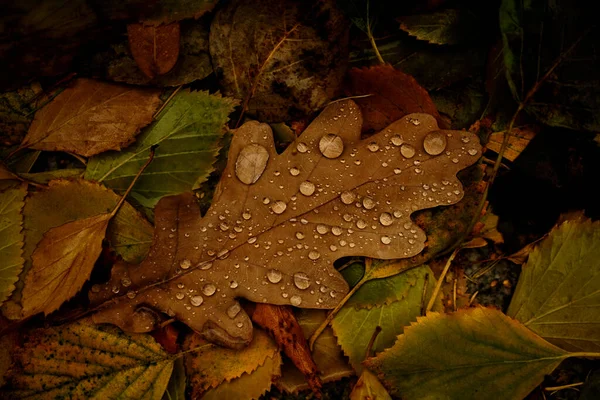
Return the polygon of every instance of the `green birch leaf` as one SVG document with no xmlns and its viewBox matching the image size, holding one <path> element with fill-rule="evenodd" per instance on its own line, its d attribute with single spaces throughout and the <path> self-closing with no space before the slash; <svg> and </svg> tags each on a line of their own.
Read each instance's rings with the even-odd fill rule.
<svg viewBox="0 0 600 400">
<path fill-rule="evenodd" d="M 350 359 L 350 363 L 359 375 L 363 369 L 362 362 L 365 358 L 368 344 L 377 326 L 382 328 L 373 344 L 372 350 L 377 353 L 392 346 L 405 327 L 420 316 L 422 304 L 427 304 L 428 298 L 423 303 L 422 299 L 425 273 L 430 273 L 427 292 L 430 296 L 435 286 L 435 279 L 429 267 L 425 266 L 416 269 L 422 270 L 419 277 L 414 285 L 410 285 L 405 297 L 400 300 L 381 306 L 376 306 L 368 309 L 364 308 L 358 309 L 348 303 L 341 309 L 333 320 L 332 327 L 344 352 Z M 360 297 L 367 295 L 360 295 L 361 289 L 365 294 L 367 288 L 363 287 L 355 293 Z M 393 278 L 398 279 L 407 275 L 403 274 Z M 414 277 L 405 277 L 406 280 L 412 280 Z M 368 302 L 372 298 L 368 296 Z"/>
<path fill-rule="evenodd" d="M 511 400 L 523 398 L 542 382 L 545 375 L 550 373 L 569 353 L 547 342 L 521 324 L 495 309 L 471 308 L 448 314 L 431 313 L 426 317 L 419 317 L 417 322 L 406 328 L 393 347 L 365 362 L 365 366 L 378 374 L 393 394 L 401 395 L 403 399 L 480 399 L 493 394 L 494 399 Z"/>
<path fill-rule="evenodd" d="M 23 238 L 22 226 L 23 222 L 23 218 L 22 209 L 24 205 L 24 199 L 27 193 L 27 184 L 21 184 L 19 186 L 7 189 L 0 193 L 0 305 L 12 294 L 15 289 L 15 284 L 19 278 L 19 274 L 23 268 L 24 260 L 22 256 Z"/>
<path fill-rule="evenodd" d="M 233 100 L 204 92 L 193 92 L 186 90 L 175 95 L 161 113 L 156 121 L 139 135 L 136 143 L 119 152 L 107 152 L 91 158 L 87 166 L 85 179 L 98 181 L 120 193 L 124 192 L 147 159 L 151 147 L 158 145 L 154 160 L 142 174 L 132 190 L 139 196 L 145 198 L 153 205 L 164 196 L 190 191 L 205 181 L 212 170 L 220 147 L 220 140 L 223 135 L 228 116 L 237 102 Z"/>
<path fill-rule="evenodd" d="M 600 222 L 592 222 L 587 219 L 567 221 L 556 227 L 549 234 L 529 256 L 528 261 L 524 266 L 507 313 L 508 315 L 521 321 L 524 325 L 555 345 L 571 351 L 600 351 L 600 315 L 598 311 L 600 304 Z"/>
<path fill-rule="evenodd" d="M 54 328 L 33 330 L 27 333 L 22 347 L 17 349 L 13 357 L 13 367 L 7 378 L 7 384 L 0 393 L 0 397 L 15 399 L 27 398 L 44 399 L 71 398 L 84 399 L 111 399 L 116 398 L 160 400 L 167 386 L 173 367 L 173 360 L 151 336 L 146 334 L 126 334 L 113 326 L 90 325 L 88 321 L 80 321 L 75 323 Z"/>
</svg>

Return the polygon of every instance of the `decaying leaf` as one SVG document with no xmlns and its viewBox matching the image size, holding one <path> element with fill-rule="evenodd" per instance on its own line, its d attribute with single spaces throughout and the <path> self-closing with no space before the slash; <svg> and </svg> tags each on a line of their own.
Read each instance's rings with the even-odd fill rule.
<svg viewBox="0 0 600 400">
<path fill-rule="evenodd" d="M 441 127 L 446 128 L 445 124 L 426 90 L 419 85 L 413 77 L 398 70 L 389 65 L 379 65 L 374 67 L 358 69 L 354 68 L 349 72 L 350 82 L 347 94 L 352 96 L 365 95 L 371 96 L 355 100 L 361 109 L 364 118 L 363 131 L 367 132 L 378 131 L 404 116 L 413 113 L 425 113 L 433 115 Z"/>
<path fill-rule="evenodd" d="M 85 178 L 98 181 L 119 192 L 124 192 L 146 160 L 149 149 L 157 144 L 155 160 L 144 172 L 136 183 L 132 193 L 137 200 L 152 208 L 161 197 L 171 194 L 176 194 L 194 189 L 208 177 L 220 148 L 220 141 L 229 115 L 236 103 L 232 100 L 203 92 L 193 92 L 185 90 L 179 92 L 170 101 L 154 123 L 139 136 L 135 144 L 120 152 L 108 152 L 90 159 L 86 169 Z"/>
<path fill-rule="evenodd" d="M 186 378 L 185 367 L 183 357 L 179 357 L 174 362 L 173 371 L 170 379 L 164 394 L 161 400 L 186 400 L 186 395 L 185 397 L 187 379 Z"/>
<path fill-rule="evenodd" d="M 350 395 L 350 400 L 392 400 L 391 396 L 389 395 L 387 391 L 379 381 L 375 375 L 365 368 L 362 373 L 358 381 L 355 385 Z"/>
<path fill-rule="evenodd" d="M 427 398 L 444 399 L 478 399 L 493 393 L 495 399 L 522 399 L 536 386 L 562 361 L 568 357 L 568 353 L 548 343 L 518 322 L 493 309 L 471 308 L 448 314 L 429 313 L 427 317 L 420 317 L 417 322 L 406 328 L 393 347 L 365 362 L 366 366 L 379 374 L 385 384 L 392 392 L 410 400 Z"/>
<path fill-rule="evenodd" d="M 320 380 L 324 383 L 338 380 L 342 378 L 352 376 L 354 372 L 343 355 L 331 328 L 327 328 L 316 340 L 312 353 L 312 357 L 317 366 Z M 279 388 L 289 393 L 295 393 L 309 388 L 304 375 L 299 369 L 290 362 L 286 360 L 282 367 L 282 376 L 276 383 Z M 296 312 L 297 320 L 301 327 L 305 338 L 309 338 L 322 323 L 326 317 L 326 310 L 313 310 L 303 309 Z"/>
<path fill-rule="evenodd" d="M 349 357 L 350 363 L 357 373 L 361 373 L 364 367 L 362 366 L 371 337 L 378 326 L 382 328 L 372 345 L 372 351 L 377 353 L 392 346 L 405 327 L 418 318 L 421 314 L 423 305 L 427 303 L 433 292 L 436 282 L 432 272 L 426 265 L 412 270 L 413 276 L 408 273 L 385 279 L 381 281 L 394 281 L 393 286 L 399 287 L 407 286 L 404 297 L 400 300 L 387 303 L 387 296 L 383 295 L 381 304 L 374 306 L 372 291 L 376 288 L 386 287 L 376 281 L 372 281 L 370 289 L 367 285 L 360 288 L 353 297 L 358 297 L 353 304 L 362 304 L 360 309 L 351 304 L 345 305 L 334 318 L 332 328 L 345 355 Z M 430 275 L 427 281 L 427 288 L 424 292 L 425 278 L 426 273 Z M 426 298 L 422 299 L 425 292 Z"/>
<path fill-rule="evenodd" d="M 120 199 L 117 195 L 98 184 L 82 180 L 78 181 L 58 180 L 49 182 L 49 188 L 35 192 L 27 198 L 23 209 L 24 219 L 23 223 L 25 239 L 25 244 L 23 248 L 23 255 L 25 262 L 21 276 L 21 280 L 16 283 L 17 288 L 8 302 L 4 305 L 3 310 L 4 315 L 11 319 L 18 319 L 22 317 L 21 311 L 21 293 L 24 281 L 32 265 L 31 257 L 44 234 L 48 231 L 71 221 L 89 218 L 99 214 L 111 211 Z M 152 226 L 130 205 L 126 202 L 109 224 L 107 237 L 113 245 L 125 259 L 134 262 L 144 258 L 151 243 Z"/>
<path fill-rule="evenodd" d="M 442 45 L 447 44 L 459 44 L 473 39 L 478 33 L 477 28 L 479 28 L 475 15 L 465 10 L 455 9 L 445 9 L 440 11 L 426 14 L 403 16 L 396 19 L 400 22 L 400 29 L 417 38 L 417 39 L 426 41 L 430 43 Z"/>
<path fill-rule="evenodd" d="M 523 129 L 516 128 L 511 131 L 511 135 L 509 139 L 508 145 L 503 155 L 504 158 L 510 161 L 514 161 L 521 153 L 533 138 L 535 137 L 539 130 L 534 127 L 533 128 Z M 504 138 L 505 132 L 494 132 L 489 138 L 486 148 L 498 154 L 501 149 Z"/>
<path fill-rule="evenodd" d="M 387 259 L 411 257 L 424 248 L 425 235 L 410 219 L 411 213 L 420 209 L 455 203 L 463 197 L 462 186 L 454 174 L 479 159 L 481 148 L 476 136 L 468 132 L 438 130 L 434 117 L 424 114 L 412 114 L 395 122 L 381 132 L 365 140 L 360 140 L 361 116 L 357 105 L 348 99 L 329 105 L 302 134 L 297 141 L 279 155 L 275 152 L 271 129 L 265 124 L 249 121 L 235 132 L 230 148 L 228 161 L 210 208 L 202 219 L 193 195 L 187 194 L 164 198 L 155 209 L 156 223 L 154 243 L 148 258 L 137 266 L 120 263 L 113 268 L 111 280 L 105 284 L 93 287 L 89 297 L 96 304 L 111 299 L 94 316 L 95 321 L 113 323 L 127 330 L 146 331 L 154 328 L 137 309 L 149 307 L 167 313 L 214 340 L 230 345 L 248 343 L 252 336 L 252 324 L 235 299 L 241 296 L 251 301 L 308 308 L 333 308 L 348 290 L 347 284 L 333 268 L 333 261 L 339 257 L 357 255 Z M 247 172 L 236 169 L 238 158 L 245 147 L 258 145 L 266 149 L 269 155 L 266 167 L 254 184 L 243 184 L 238 177 Z M 122 285 L 124 280 L 132 284 L 125 290 Z M 131 290 L 135 296 L 121 296 Z"/>
<path fill-rule="evenodd" d="M 348 31 L 345 19 L 332 0 L 327 0 L 316 3 L 287 0 L 235 0 L 229 2 L 216 13 L 210 29 L 210 50 L 212 61 L 222 89 L 225 95 L 243 100 L 244 111 L 257 116 L 263 122 L 278 122 L 308 115 L 321 108 L 338 93 L 345 71 L 348 49 Z"/>
<path fill-rule="evenodd" d="M 268 359 L 272 359 L 280 353 L 278 347 L 266 333 L 257 330 L 252 341 L 248 347 L 236 350 L 228 349 L 209 343 L 196 334 L 189 336 L 186 340 L 183 347 L 187 350 L 196 349 L 185 356 L 185 362 L 193 398 L 201 398 L 209 389 L 217 387 L 224 382 L 228 382 L 240 377 L 244 374 L 250 374 L 258 368 L 266 363 Z"/>
<path fill-rule="evenodd" d="M 76 294 L 87 280 L 102 249 L 102 244 L 111 215 L 109 212 L 91 217 L 70 222 L 47 231 L 32 255 L 32 266 L 25 279 L 21 302 L 23 307 L 23 318 L 42 312 L 47 315 L 59 308 L 62 304 Z"/>
<path fill-rule="evenodd" d="M 21 147 L 52 151 L 67 151 L 86 156 L 91 156 L 109 150 L 119 150 L 134 141 L 135 136 L 141 128 L 150 123 L 153 115 L 160 103 L 158 89 L 135 88 L 86 79 L 77 79 L 72 87 L 67 88 L 49 104 L 37 112 Z"/>
<path fill-rule="evenodd" d="M 29 398 L 55 399 L 59 398 L 98 399 L 119 398 L 160 400 L 168 383 L 173 366 L 173 360 L 149 335 L 139 334 L 126 334 L 111 326 L 97 326 L 84 319 L 79 322 L 55 328 L 33 330 L 27 333 L 22 345 L 13 356 L 13 367 L 7 378 L 7 384 L 0 393 L 0 397 L 14 399 Z"/>
<path fill-rule="evenodd" d="M 180 27 L 179 22 L 173 22 L 168 24 L 155 26 L 147 26 L 142 23 L 128 24 L 127 29 L 129 43 L 132 55 L 141 71 L 151 79 L 158 75 L 164 75 L 172 69 L 178 60 L 180 44 Z"/>
<path fill-rule="evenodd" d="M 600 351 L 600 314 L 597 312 L 600 302 L 600 223 L 584 219 L 567 221 L 556 227 L 549 234 L 529 256 L 528 262 L 523 266 L 516 290 L 507 313 L 550 342 L 568 350 L 583 351 Z"/>
<path fill-rule="evenodd" d="M 15 187 L 6 189 L 0 193 L 0 305 L 10 296 L 15 289 L 15 283 L 17 282 L 25 260 L 22 256 L 23 237 L 22 227 L 23 221 L 22 209 L 24 205 L 24 199 L 27 193 L 27 184 L 22 184 Z"/>
</svg>

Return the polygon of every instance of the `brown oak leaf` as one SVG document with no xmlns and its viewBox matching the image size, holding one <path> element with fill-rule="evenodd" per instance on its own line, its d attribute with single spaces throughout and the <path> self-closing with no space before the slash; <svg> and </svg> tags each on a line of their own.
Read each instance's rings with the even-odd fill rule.
<svg viewBox="0 0 600 400">
<path fill-rule="evenodd" d="M 178 59 L 180 48 L 180 27 L 179 22 L 171 22 L 173 23 L 156 26 L 147 26 L 142 23 L 129 24 L 127 27 L 129 44 L 133 58 L 142 72 L 151 79 L 158 75 L 162 75 L 168 73 L 175 65 Z"/>
<path fill-rule="evenodd" d="M 242 346 L 252 339 L 252 323 L 235 299 L 244 298 L 254 302 L 322 309 L 333 308 L 348 291 L 348 285 L 332 264 L 339 257 L 359 255 L 382 259 L 410 258 L 424 249 L 425 233 L 411 221 L 410 215 L 417 210 L 456 203 L 463 197 L 462 185 L 456 177 L 458 171 L 474 163 L 482 155 L 478 137 L 469 132 L 440 130 L 434 117 L 426 114 L 412 114 L 398 120 L 368 139 L 360 140 L 362 117 L 358 107 L 351 99 L 330 104 L 282 154 L 276 154 L 270 126 L 254 121 L 248 122 L 234 132 L 227 163 L 208 212 L 201 218 L 195 197 L 189 193 L 161 199 L 155 210 L 155 237 L 148 257 L 140 265 L 116 264 L 109 283 L 92 287 L 90 298 L 98 307 L 94 321 L 113 323 L 128 331 L 151 331 L 158 321 L 159 311 L 178 319 L 210 340 L 230 346 Z"/>
</svg>

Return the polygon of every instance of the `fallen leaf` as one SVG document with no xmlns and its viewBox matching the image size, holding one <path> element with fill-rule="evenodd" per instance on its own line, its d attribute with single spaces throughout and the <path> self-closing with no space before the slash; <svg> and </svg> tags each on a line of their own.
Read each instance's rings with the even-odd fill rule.
<svg viewBox="0 0 600 400">
<path fill-rule="evenodd" d="M 179 357 L 174 362 L 173 371 L 165 392 L 161 400 L 187 400 L 185 395 L 187 379 L 186 378 L 185 367 L 183 357 Z"/>
<path fill-rule="evenodd" d="M 240 377 L 229 382 L 224 382 L 216 388 L 210 390 L 201 398 L 205 400 L 238 399 L 244 399 L 251 400 L 258 399 L 271 387 L 273 379 L 280 375 L 281 356 L 277 352 L 273 357 L 267 358 L 264 364 L 260 366 L 253 372 L 249 374 L 245 373 Z"/>
<path fill-rule="evenodd" d="M 21 275 L 21 280 L 16 283 L 17 288 L 2 310 L 5 316 L 11 319 L 21 319 L 21 295 L 24 280 L 32 266 L 31 256 L 45 233 L 51 229 L 75 220 L 88 218 L 98 214 L 111 211 L 120 199 L 117 195 L 98 184 L 86 181 L 75 181 L 59 180 L 49 182 L 49 188 L 32 193 L 26 200 L 23 212 L 24 218 L 23 223 L 25 239 L 23 254 L 25 261 Z M 110 223 L 107 236 L 114 247 L 118 249 L 124 259 L 133 262 L 143 258 L 147 252 L 151 242 L 152 226 L 129 204 L 125 203 Z"/>
<path fill-rule="evenodd" d="M 197 19 L 203 15 L 213 10 L 218 1 L 216 0 L 196 0 L 192 1 L 186 0 L 167 0 L 147 2 L 134 0 L 133 4 L 127 9 L 132 17 L 136 16 L 138 20 L 142 21 L 147 25 L 156 25 L 166 24 L 187 19 Z M 105 5 L 110 6 L 112 2 L 110 1 Z"/>
<path fill-rule="evenodd" d="M 318 369 L 320 380 L 324 383 L 338 380 L 342 378 L 352 376 L 354 372 L 343 355 L 331 328 L 327 328 L 318 338 L 315 343 L 312 353 L 312 357 L 315 361 Z M 276 383 L 279 388 L 289 393 L 295 393 L 309 388 L 304 376 L 292 363 L 286 360 L 282 367 L 282 376 Z M 296 312 L 297 320 L 301 327 L 305 338 L 310 337 L 326 318 L 326 310 L 319 310 L 301 309 Z"/>
<path fill-rule="evenodd" d="M 477 36 L 479 25 L 475 15 L 467 10 L 455 9 L 445 9 L 437 12 L 399 17 L 397 20 L 400 24 L 400 29 L 406 32 L 410 35 L 433 44 L 444 45 L 464 44 L 464 42 L 471 40 Z"/>
<path fill-rule="evenodd" d="M 577 131 L 584 130 L 594 132 L 600 131 L 600 87 L 597 83 L 600 78 L 600 58 L 595 50 L 599 37 L 595 14 L 590 12 L 585 1 L 556 0 L 558 1 L 536 0 L 525 2 L 515 0 L 503 0 L 499 9 L 499 19 L 503 45 L 503 57 L 508 83 L 513 96 L 518 103 L 522 103 L 526 98 L 528 92 L 549 72 L 548 76 L 524 106 L 526 111 L 547 125 L 567 128 Z"/>
<path fill-rule="evenodd" d="M 318 373 L 317 366 L 314 361 L 305 336 L 290 306 L 280 306 L 265 304 L 256 304 L 255 310 L 252 314 L 252 321 L 267 331 L 286 355 L 303 374 L 305 380 L 313 391 L 317 392 L 321 389 L 322 383 L 319 378 Z"/>
<path fill-rule="evenodd" d="M 207 179 L 220 148 L 220 141 L 229 115 L 235 104 L 233 100 L 202 92 L 193 92 L 186 90 L 177 93 L 161 113 L 156 121 L 139 136 L 135 144 L 120 152 L 110 152 L 91 158 L 87 164 L 85 179 L 98 181 L 119 192 L 125 191 L 147 158 L 148 150 L 153 146 L 157 145 L 155 160 L 142 174 L 133 189 L 133 195 L 137 194 L 136 200 L 146 199 L 146 206 L 153 207 L 161 197 L 192 190 Z"/>
<path fill-rule="evenodd" d="M 167 386 L 174 362 L 148 334 L 124 334 L 115 327 L 97 326 L 84 320 L 78 322 L 53 328 L 33 330 L 27 333 L 22 346 L 13 355 L 13 367 L 7 378 L 7 383 L 0 395 L 10 399 L 32 398 L 120 398 L 160 400 Z"/>
<path fill-rule="evenodd" d="M 74 179 L 81 178 L 85 170 L 80 168 L 70 168 L 68 169 L 61 169 L 49 171 L 32 173 L 21 173 L 20 176 L 24 179 L 41 184 L 48 184 L 50 181 L 60 179 Z"/>
<path fill-rule="evenodd" d="M 392 346 L 405 327 L 421 315 L 423 304 L 427 304 L 435 286 L 436 281 L 429 267 L 423 266 L 413 270 L 418 276 L 417 281 L 413 284 L 408 283 L 405 298 L 390 303 L 372 306 L 372 297 L 365 287 L 361 287 L 355 295 L 364 302 L 363 308 L 357 308 L 348 304 L 341 309 L 333 320 L 332 327 L 339 344 L 350 359 L 350 363 L 358 375 L 365 369 L 361 363 L 365 360 L 368 345 L 373 334 L 378 326 L 382 328 L 372 345 L 372 351 L 378 353 Z M 386 278 L 398 282 L 404 280 L 409 282 L 413 281 L 415 277 L 402 274 L 392 278 Z M 430 274 L 427 283 L 426 297 L 423 301 L 425 274 Z M 364 308 L 367 304 L 371 308 Z M 397 282 L 398 287 L 403 285 Z"/>
<path fill-rule="evenodd" d="M 152 117 L 159 105 L 159 91 L 154 89 L 139 89 L 82 78 L 75 81 L 73 86 L 66 89 L 53 99 L 54 100 L 37 112 L 26 136 L 20 147 L 51 151 L 68 151 L 88 157 L 109 150 L 119 150 L 133 142 L 140 129 L 152 121 Z"/>
<path fill-rule="evenodd" d="M 417 322 L 406 328 L 393 347 L 364 362 L 365 366 L 378 374 L 392 393 L 406 399 L 439 398 L 477 399 L 493 393 L 495 399 L 521 399 L 543 381 L 544 377 L 568 357 L 568 353 L 548 343 L 518 322 L 493 309 L 470 308 L 451 314 L 430 313 L 425 317 L 418 318 Z"/>
<path fill-rule="evenodd" d="M 516 264 L 520 265 L 524 264 L 527 260 L 532 251 L 534 250 L 538 241 L 537 241 L 530 243 L 523 247 L 523 248 L 507 257 L 507 259 Z"/>
<path fill-rule="evenodd" d="M 234 350 L 221 347 L 206 341 L 196 334 L 190 335 L 185 341 L 183 348 L 187 350 L 195 350 L 185 355 L 185 362 L 187 374 L 192 392 L 192 398 L 201 398 L 210 389 L 218 386 L 224 382 L 229 382 L 246 374 L 250 374 L 261 366 L 266 365 L 267 360 L 273 360 L 276 356 L 279 361 L 279 348 L 268 335 L 262 331 L 256 329 L 252 342 L 246 348 Z"/>
<path fill-rule="evenodd" d="M 9 370 L 12 364 L 12 357 L 14 350 L 17 346 L 20 340 L 20 332 L 15 330 L 10 332 L 4 332 L 0 338 L 0 387 L 4 386 L 6 382 L 6 377 Z"/>
<path fill-rule="evenodd" d="M 0 180 L 17 180 L 20 179 L 3 164 L 5 163 L 0 162 Z"/>
<path fill-rule="evenodd" d="M 30 124 L 33 119 L 33 114 L 38 103 L 36 100 L 41 97 L 42 87 L 38 82 L 33 82 L 16 90 L 0 93 L 0 142 L 4 146 L 10 146 L 20 143 L 25 135 Z"/>
<path fill-rule="evenodd" d="M 511 132 L 507 147 L 503 155 L 504 158 L 510 161 L 514 161 L 528 145 L 531 140 L 535 137 L 539 130 L 538 127 L 529 127 L 527 128 L 514 128 Z M 496 153 L 500 152 L 506 132 L 495 132 L 490 135 L 488 143 L 486 144 L 486 148 Z"/>
<path fill-rule="evenodd" d="M 350 395 L 350 400 L 393 400 L 383 385 L 379 381 L 375 375 L 368 370 L 364 369 L 358 381 L 355 385 Z"/>
<path fill-rule="evenodd" d="M 335 1 L 327 0 L 317 3 L 307 3 L 290 0 L 235 0 L 229 2 L 215 14 L 210 30 L 210 54 L 221 87 L 225 95 L 241 99 L 243 110 L 265 122 L 277 122 L 290 120 L 310 114 L 321 108 L 339 92 L 346 66 L 348 47 L 348 30 L 344 16 L 335 6 Z"/>
<path fill-rule="evenodd" d="M 344 256 L 360 255 L 388 259 L 414 256 L 423 250 L 426 235 L 410 220 L 410 214 L 419 209 L 459 202 L 463 194 L 455 172 L 477 161 L 481 149 L 476 137 L 469 132 L 439 131 L 434 118 L 424 114 L 412 114 L 394 123 L 380 133 L 360 142 L 360 111 L 353 101 L 334 102 L 320 114 L 298 139 L 281 154 L 275 153 L 271 129 L 265 124 L 250 121 L 234 132 L 227 163 L 210 208 L 202 219 L 195 199 L 190 193 L 164 198 L 155 209 L 155 238 L 149 257 L 138 266 L 114 265 L 110 282 L 93 288 L 90 298 L 95 305 L 109 300 L 94 316 L 95 322 L 111 322 L 127 330 L 145 331 L 153 328 L 152 324 L 137 323 L 136 310 L 142 305 L 164 312 L 216 340 L 222 337 L 227 345 L 249 343 L 252 333 L 251 321 L 235 300 L 241 297 L 257 303 L 298 306 L 304 308 L 333 308 L 348 290 L 347 284 L 333 268 L 333 261 Z M 135 298 L 122 297 L 121 280 L 131 281 Z M 115 298 L 113 287 L 120 293 Z"/>
<path fill-rule="evenodd" d="M 361 109 L 364 119 L 363 132 L 379 131 L 395 121 L 411 113 L 426 113 L 434 116 L 441 127 L 446 127 L 427 91 L 420 86 L 414 78 L 388 65 L 381 65 L 363 69 L 354 68 L 349 72 L 350 82 L 346 93 L 350 96 L 371 95 L 366 97 L 355 100 Z"/>
<path fill-rule="evenodd" d="M 567 350 L 588 351 L 600 351 L 600 315 L 597 311 L 600 299 L 600 265 L 597 261 L 600 257 L 600 222 L 592 222 L 587 219 L 567 221 L 555 227 L 550 233 L 529 256 L 527 263 L 523 266 L 521 274 L 507 314 L 520 321 L 527 327 L 548 341 Z"/>
<path fill-rule="evenodd" d="M 107 213 L 67 223 L 58 227 L 52 228 L 45 233 L 32 255 L 32 265 L 26 276 L 22 293 L 23 318 L 42 312 L 47 315 L 56 310 L 66 301 L 73 297 L 81 288 L 90 275 L 96 261 L 102 249 L 102 244 L 111 215 Z"/>
<path fill-rule="evenodd" d="M 0 306 L 10 296 L 15 289 L 15 283 L 17 282 L 25 260 L 22 256 L 23 250 L 23 234 L 22 230 L 23 218 L 22 210 L 24 205 L 24 199 L 27 193 L 27 184 L 22 184 L 16 187 L 6 189 L 0 193 Z"/>
<path fill-rule="evenodd" d="M 130 49 L 133 57 L 141 71 L 151 79 L 158 75 L 163 75 L 169 72 L 174 66 L 178 59 L 180 47 L 180 27 L 179 22 L 171 22 L 173 23 L 155 26 L 147 26 L 142 23 L 127 24 L 127 30 Z"/>
</svg>

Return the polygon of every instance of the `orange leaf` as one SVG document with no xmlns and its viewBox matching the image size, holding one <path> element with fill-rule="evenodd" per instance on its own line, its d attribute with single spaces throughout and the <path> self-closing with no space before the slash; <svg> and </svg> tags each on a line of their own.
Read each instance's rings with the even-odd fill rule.
<svg viewBox="0 0 600 400">
<path fill-rule="evenodd" d="M 350 71 L 350 87 L 346 92 L 350 96 L 372 95 L 368 97 L 355 99 L 363 114 L 363 132 L 369 132 L 381 130 L 393 122 L 410 113 L 426 113 L 434 116 L 441 128 L 449 128 L 439 114 L 427 91 L 417 83 L 413 77 L 393 68 L 389 64 L 360 69 L 355 68 Z"/>
<path fill-rule="evenodd" d="M 174 66 L 178 60 L 180 45 L 180 27 L 179 22 L 173 22 L 168 24 L 156 26 L 146 26 L 141 23 L 128 24 L 127 28 L 129 39 L 129 43 L 132 55 L 141 71 L 151 79 L 158 75 L 163 75 L 170 71 Z"/>
</svg>

